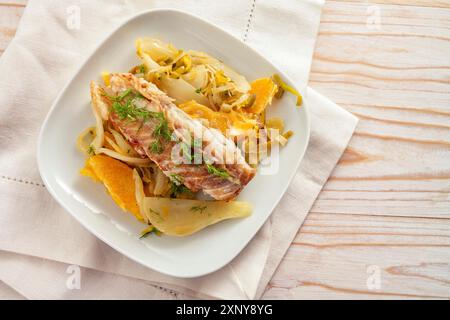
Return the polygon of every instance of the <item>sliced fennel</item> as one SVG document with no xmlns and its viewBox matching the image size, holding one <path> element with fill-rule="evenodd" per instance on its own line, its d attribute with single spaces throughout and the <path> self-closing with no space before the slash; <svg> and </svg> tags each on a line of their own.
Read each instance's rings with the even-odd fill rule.
<svg viewBox="0 0 450 320">
<path fill-rule="evenodd" d="M 194 233 L 208 226 L 227 219 L 248 217 L 252 211 L 251 205 L 247 202 L 235 201 L 228 202 L 220 201 L 207 201 L 184 199 L 176 199 L 149 197 L 144 197 L 144 212 L 150 223 L 163 233 L 172 236 L 186 236 Z"/>
</svg>

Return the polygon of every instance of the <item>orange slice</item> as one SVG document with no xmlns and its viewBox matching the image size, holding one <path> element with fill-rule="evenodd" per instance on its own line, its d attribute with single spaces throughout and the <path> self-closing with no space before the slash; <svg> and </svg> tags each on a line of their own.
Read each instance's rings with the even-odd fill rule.
<svg viewBox="0 0 450 320">
<path fill-rule="evenodd" d="M 230 112 L 223 112 L 211 110 L 211 109 L 194 101 L 190 101 L 179 105 L 178 107 L 184 111 L 193 118 L 199 118 L 203 119 L 208 120 L 209 127 L 214 128 L 219 130 L 225 134 L 227 130 L 233 127 L 237 129 L 246 130 L 254 129 L 256 125 L 256 120 L 252 118 L 250 114 L 240 111 L 231 110 Z"/>
<path fill-rule="evenodd" d="M 95 181 L 99 181 L 103 183 L 111 196 L 118 206 L 125 211 L 131 212 L 138 220 L 143 221 L 135 196 L 135 183 L 133 177 L 133 171 L 129 166 L 117 160 L 105 155 L 96 155 L 91 157 L 87 160 L 85 168 L 81 169 L 80 173 L 91 178 Z"/>
<path fill-rule="evenodd" d="M 194 118 L 199 118 L 206 119 L 210 121 L 214 118 L 214 114 L 215 112 L 209 108 L 192 100 L 181 104 L 178 107 Z"/>
<path fill-rule="evenodd" d="M 245 110 L 252 113 L 259 114 L 263 112 L 267 106 L 271 104 L 272 100 L 278 89 L 277 85 L 273 82 L 271 78 L 263 78 L 255 80 L 251 84 L 251 88 L 249 93 L 257 95 L 254 104 L 249 108 Z"/>
<path fill-rule="evenodd" d="M 225 133 L 228 128 L 228 118 L 220 112 L 216 112 L 205 106 L 194 101 L 189 101 L 178 106 L 184 111 L 193 118 L 199 118 L 203 119 L 208 120 L 209 126 L 213 128 L 217 129 Z"/>
</svg>

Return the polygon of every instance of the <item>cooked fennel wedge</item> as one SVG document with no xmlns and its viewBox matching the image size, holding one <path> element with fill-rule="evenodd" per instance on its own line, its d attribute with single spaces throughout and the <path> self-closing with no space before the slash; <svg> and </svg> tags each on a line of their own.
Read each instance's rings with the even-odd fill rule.
<svg viewBox="0 0 450 320">
<path fill-rule="evenodd" d="M 163 233 L 172 236 L 186 236 L 194 233 L 208 226 L 227 219 L 248 217 L 252 211 L 251 205 L 247 202 L 235 201 L 230 202 L 220 201 L 208 201 L 181 199 L 176 199 L 149 197 L 145 197 L 143 203 L 144 211 L 150 223 Z"/>
</svg>

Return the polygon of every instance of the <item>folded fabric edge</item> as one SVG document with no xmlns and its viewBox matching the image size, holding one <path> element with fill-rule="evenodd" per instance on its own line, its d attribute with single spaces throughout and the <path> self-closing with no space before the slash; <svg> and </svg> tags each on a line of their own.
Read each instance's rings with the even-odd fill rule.
<svg viewBox="0 0 450 320">
<path fill-rule="evenodd" d="M 16 290 L 11 286 L 4 281 L 0 279 L 0 300 L 25 300 L 28 298 Z"/>
</svg>

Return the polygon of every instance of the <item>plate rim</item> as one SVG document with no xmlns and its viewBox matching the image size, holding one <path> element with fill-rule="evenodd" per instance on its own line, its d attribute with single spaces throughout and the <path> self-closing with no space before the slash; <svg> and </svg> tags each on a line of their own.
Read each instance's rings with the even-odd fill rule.
<svg viewBox="0 0 450 320">
<path fill-rule="evenodd" d="M 295 86 L 295 82 L 261 53 L 243 41 L 219 26 L 192 13 L 177 9 L 169 8 L 158 8 L 139 12 L 125 19 L 115 27 L 102 39 L 98 43 L 92 51 L 86 56 L 58 94 L 47 113 L 39 131 L 37 143 L 37 158 L 38 170 L 42 180 L 48 191 L 55 200 L 79 223 L 93 235 L 121 254 L 145 267 L 163 274 L 179 278 L 195 278 L 213 273 L 221 269 L 233 261 L 247 246 L 260 230 L 270 217 L 291 184 L 296 174 L 309 146 L 311 127 L 309 109 L 305 98 L 307 91 L 306 86 L 304 91 L 302 108 L 304 109 L 306 129 L 305 143 L 296 162 L 292 171 L 289 175 L 288 184 L 274 202 L 267 217 L 259 223 L 258 228 L 248 240 L 243 242 L 239 249 L 230 259 L 211 268 L 195 273 L 186 274 L 167 271 L 162 268 L 151 266 L 135 255 L 130 254 L 113 244 L 100 233 L 95 231 L 90 225 L 82 222 L 79 218 L 77 214 L 73 213 L 71 207 L 64 202 L 59 196 L 53 185 L 47 178 L 47 172 L 43 168 L 43 155 L 41 151 L 43 147 L 43 136 L 48 125 L 51 117 L 68 88 L 89 61 L 112 36 L 121 29 L 134 20 L 146 15 L 151 15 L 159 13 L 173 13 L 186 16 L 199 21 L 234 39 L 258 56 L 266 63 L 279 72 L 285 81 Z"/>
</svg>

